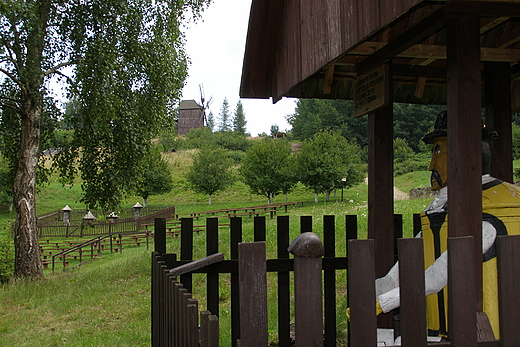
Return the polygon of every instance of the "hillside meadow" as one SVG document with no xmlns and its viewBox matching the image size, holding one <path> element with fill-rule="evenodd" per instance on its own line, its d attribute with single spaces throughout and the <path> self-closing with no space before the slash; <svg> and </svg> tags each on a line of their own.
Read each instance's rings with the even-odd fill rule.
<svg viewBox="0 0 520 347">
<path fill-rule="evenodd" d="M 44 280 L 24 282 L 12 281 L 0 287 L 0 346 L 150 346 L 150 249 L 134 247 L 126 249 L 122 254 L 107 255 L 83 266 L 54 274 L 47 271 Z M 196 194 L 186 188 L 186 182 L 183 176 L 191 160 L 190 151 L 166 154 L 175 179 L 175 187 L 170 193 L 159 196 L 151 196 L 148 201 L 150 206 L 176 206 L 177 212 L 181 213 L 266 204 L 266 198 L 250 194 L 243 183 L 237 182 L 228 190 L 214 196 L 212 205 L 208 206 L 207 197 Z M 319 236 L 324 215 L 336 215 L 336 230 L 344 230 L 344 214 L 355 214 L 359 216 L 360 237 L 366 237 L 367 186 L 363 183 L 343 191 L 343 202 L 340 189 L 327 203 L 321 195 L 319 203 L 314 203 L 314 194 L 304 187 L 299 185 L 288 197 L 289 201 L 309 201 L 300 206 L 288 210 L 291 228 L 291 239 L 299 234 L 299 216 L 313 216 L 313 229 Z M 84 208 L 79 201 L 81 194 L 79 184 L 63 187 L 55 177 L 47 186 L 43 187 L 38 194 L 37 207 L 38 215 L 68 206 L 78 209 Z M 222 275 L 221 280 L 221 346 L 228 346 L 230 338 L 228 276 Z M 429 199 L 401 200 L 395 202 L 395 213 L 403 213 L 405 236 L 411 236 L 411 215 L 420 212 L 428 203 Z M 429 172 L 416 172 L 396 177 L 395 184 L 401 191 L 408 192 L 411 188 L 428 186 Z M 276 295 L 274 274 L 269 274 L 269 321 L 271 342 L 276 343 Z M 267 253 L 270 258 L 276 257 L 276 220 L 267 218 Z M 338 312 L 343 312 L 346 304 L 345 271 L 338 271 L 337 287 Z M 13 218 L 13 213 L 5 209 L 0 216 L 0 232 L 4 236 L 9 233 L 9 225 Z M 205 234 L 194 235 L 195 243 L 194 258 L 205 257 Z M 253 219 L 243 218 L 244 241 L 252 241 Z M 219 242 L 223 253 L 229 259 L 228 242 L 228 230 L 223 226 Z M 337 244 L 337 255 L 345 254 L 345 239 L 338 233 Z M 179 240 L 168 239 L 168 252 L 178 252 Z M 203 276 L 197 274 L 194 278 L 194 288 L 205 288 Z M 338 331 L 343 332 L 346 327 L 344 314 L 338 314 Z M 123 207 L 130 207 L 141 199 L 137 197 L 127 197 Z M 204 292 L 195 290 L 194 295 L 204 309 Z M 286 196 L 277 196 L 275 201 L 285 201 Z M 340 332 L 340 339 L 346 338 Z"/>
</svg>

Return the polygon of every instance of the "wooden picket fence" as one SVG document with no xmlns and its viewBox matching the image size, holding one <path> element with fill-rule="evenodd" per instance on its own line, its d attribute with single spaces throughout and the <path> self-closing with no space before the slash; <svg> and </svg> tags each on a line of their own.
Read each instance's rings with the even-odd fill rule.
<svg viewBox="0 0 520 347">
<path fill-rule="evenodd" d="M 242 243 L 241 217 L 230 219 L 230 260 L 216 259 L 218 253 L 218 221 L 215 217 L 206 219 L 207 257 L 193 262 L 193 219 L 184 217 L 181 222 L 181 245 L 180 260 L 173 254 L 166 254 L 165 220 L 156 218 L 155 231 L 156 251 L 152 268 L 152 346 L 218 346 L 216 333 L 207 333 L 211 329 L 207 324 L 208 318 L 201 318 L 200 330 L 196 328 L 197 324 L 196 302 L 186 294 L 192 291 L 192 273 L 206 273 L 206 290 L 207 311 L 200 317 L 213 317 L 211 322 L 216 325 L 219 314 L 219 274 L 231 273 L 231 326 L 232 346 L 267 346 L 267 321 L 266 272 L 278 272 L 278 346 L 290 346 L 291 304 L 290 273 L 294 271 L 294 318 L 296 346 L 336 346 L 336 270 L 348 268 L 348 294 L 351 310 L 351 322 L 349 328 L 349 347 L 377 346 L 376 319 L 373 308 L 375 304 L 375 261 L 373 240 L 356 240 L 357 230 L 356 216 L 346 216 L 346 236 L 349 241 L 348 253 L 350 261 L 345 257 L 335 257 L 335 216 L 323 216 L 323 255 L 299 256 L 296 251 L 294 258 L 289 257 L 289 216 L 278 216 L 277 233 L 278 259 L 265 259 L 265 217 L 255 217 L 254 243 Z M 489 339 L 485 342 L 477 325 L 476 298 L 472 254 L 472 237 L 449 239 L 450 254 L 449 259 L 449 298 L 457 298 L 449 302 L 450 342 L 427 344 L 426 335 L 423 262 L 421 239 L 399 239 L 400 278 L 401 286 L 400 330 L 403 346 L 426 346 L 481 347 L 518 346 L 520 341 L 520 296 L 516 295 L 520 265 L 520 236 L 505 236 L 497 240 L 499 277 L 500 323 L 500 340 Z M 312 231 L 312 218 L 300 217 L 300 230 L 302 234 Z M 396 235 L 402 234 L 402 217 L 396 215 Z M 179 331 L 181 324 L 192 334 Z M 181 304 L 179 296 L 190 299 Z M 191 337 L 174 344 L 187 335 Z M 206 344 L 210 336 L 213 344 Z M 191 316 L 178 316 L 190 312 Z M 160 280 L 153 279 L 158 275 L 162 276 Z M 418 227 L 415 217 L 414 229 Z"/>
<path fill-rule="evenodd" d="M 152 346 L 191 347 L 214 347 L 219 346 L 219 329 L 218 318 L 207 311 L 200 312 L 200 331 L 199 328 L 199 319 L 198 302 L 181 283 L 176 280 L 177 276 L 170 272 L 171 260 L 175 261 L 175 254 L 161 254 L 153 251 L 152 259 Z"/>
</svg>

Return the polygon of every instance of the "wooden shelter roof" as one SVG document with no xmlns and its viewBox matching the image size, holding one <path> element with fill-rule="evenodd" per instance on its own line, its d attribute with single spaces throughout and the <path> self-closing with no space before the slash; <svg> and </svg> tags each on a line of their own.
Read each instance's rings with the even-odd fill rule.
<svg viewBox="0 0 520 347">
<path fill-rule="evenodd" d="M 520 1 L 477 1 L 357 0 L 332 1 L 328 0 L 295 0 L 277 1 L 253 0 L 251 9 L 240 92 L 241 98 L 273 98 L 274 103 L 282 97 L 352 99 L 354 95 L 353 84 L 355 78 L 392 59 L 393 89 L 393 101 L 423 104 L 446 104 L 446 21 L 448 17 L 463 14 L 474 14 L 480 16 L 481 62 L 506 62 L 510 64 L 511 79 L 516 80 L 520 74 Z"/>
</svg>

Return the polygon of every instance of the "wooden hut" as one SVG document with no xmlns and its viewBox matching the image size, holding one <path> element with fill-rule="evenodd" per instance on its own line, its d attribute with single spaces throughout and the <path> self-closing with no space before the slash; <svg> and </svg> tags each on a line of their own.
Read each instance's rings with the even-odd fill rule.
<svg viewBox="0 0 520 347">
<path fill-rule="evenodd" d="M 468 1 L 464 0 L 431 1 L 405 0 L 294 0 L 276 1 L 252 0 L 240 93 L 241 98 L 272 98 L 276 103 L 281 97 L 354 99 L 358 115 L 367 114 L 369 126 L 369 237 L 375 239 L 376 276 L 384 275 L 394 260 L 393 219 L 393 129 L 392 102 L 398 102 L 446 105 L 448 111 L 449 147 L 448 174 L 450 178 L 449 201 L 449 236 L 471 235 L 481 240 L 481 110 L 485 109 L 485 124 L 501 135 L 494 145 L 492 176 L 512 182 L 511 112 L 520 110 L 518 79 L 520 70 L 520 2 L 511 0 Z M 481 290 L 481 242 L 475 242 L 477 292 Z"/>
</svg>

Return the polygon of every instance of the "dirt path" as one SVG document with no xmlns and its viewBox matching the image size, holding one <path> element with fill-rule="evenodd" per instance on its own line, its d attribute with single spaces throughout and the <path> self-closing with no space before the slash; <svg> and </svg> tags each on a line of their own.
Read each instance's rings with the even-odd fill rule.
<svg viewBox="0 0 520 347">
<path fill-rule="evenodd" d="M 409 199 L 409 195 L 396 187 L 394 187 L 394 200 L 407 200 Z M 368 184 L 368 177 L 366 177 L 365 180 L 365 184 L 369 185 Z"/>
</svg>

